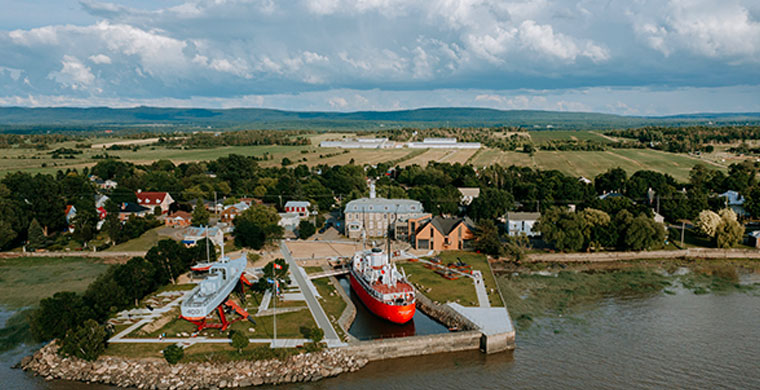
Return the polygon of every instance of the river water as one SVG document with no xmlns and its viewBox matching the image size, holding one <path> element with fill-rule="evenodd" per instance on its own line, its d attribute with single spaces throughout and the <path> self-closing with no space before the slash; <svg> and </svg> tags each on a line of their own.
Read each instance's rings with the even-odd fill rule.
<svg viewBox="0 0 760 390">
<path fill-rule="evenodd" d="M 514 352 L 486 356 L 477 351 L 401 359 L 371 363 L 358 372 L 324 380 L 316 383 L 276 386 L 283 389 L 512 389 L 760 389 L 760 296 L 736 292 L 726 295 L 696 295 L 686 290 L 677 290 L 675 295 L 662 294 L 655 297 L 625 300 L 613 299 L 601 303 L 582 314 L 570 317 L 538 320 L 528 329 L 517 332 L 517 348 Z M 1 389 L 93 390 L 106 387 L 62 382 L 45 382 L 8 367 L 23 354 L 4 354 L 0 371 Z"/>
</svg>

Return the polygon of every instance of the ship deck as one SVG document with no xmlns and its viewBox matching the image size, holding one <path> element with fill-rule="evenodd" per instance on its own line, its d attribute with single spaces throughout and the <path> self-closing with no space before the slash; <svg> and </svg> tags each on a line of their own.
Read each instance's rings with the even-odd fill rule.
<svg viewBox="0 0 760 390">
<path fill-rule="evenodd" d="M 379 293 L 382 294 L 405 293 L 409 293 L 414 291 L 412 287 L 408 283 L 402 282 L 397 282 L 395 286 L 390 286 L 377 282 L 371 283 L 371 287 Z"/>
</svg>

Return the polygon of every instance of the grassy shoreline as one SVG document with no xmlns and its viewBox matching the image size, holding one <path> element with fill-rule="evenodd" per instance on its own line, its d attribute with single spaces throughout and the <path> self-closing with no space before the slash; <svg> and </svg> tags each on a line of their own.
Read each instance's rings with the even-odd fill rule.
<svg viewBox="0 0 760 390">
<path fill-rule="evenodd" d="M 760 282 L 742 284 L 739 280 L 740 275 L 753 273 L 760 274 L 760 262 L 748 260 L 724 260 L 720 261 L 694 260 L 639 260 L 600 264 L 531 264 L 527 266 L 513 266 L 501 271 L 497 279 L 511 315 L 518 328 L 526 329 L 536 318 L 570 315 L 584 311 L 607 299 L 644 298 L 664 294 L 672 294 L 676 288 L 683 288 L 697 294 L 755 293 L 760 290 Z"/>
</svg>

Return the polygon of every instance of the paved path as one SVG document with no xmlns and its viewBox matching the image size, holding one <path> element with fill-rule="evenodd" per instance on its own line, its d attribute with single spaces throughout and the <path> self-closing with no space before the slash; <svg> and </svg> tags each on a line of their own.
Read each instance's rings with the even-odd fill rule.
<svg viewBox="0 0 760 390">
<path fill-rule="evenodd" d="M 508 311 L 505 307 L 494 308 L 474 307 L 465 307 L 457 303 L 449 302 L 447 305 L 474 323 L 479 327 L 480 331 L 487 335 L 491 335 L 512 332 L 514 331 Z"/>
<path fill-rule="evenodd" d="M 479 270 L 474 270 L 472 276 L 474 280 L 473 281 L 476 291 L 479 304 L 480 308 L 491 308 L 490 303 L 483 279 L 482 274 Z"/>
<path fill-rule="evenodd" d="M 285 241 L 281 241 L 280 245 L 281 251 L 285 259 L 289 263 L 290 270 L 304 297 L 308 307 L 317 324 L 324 332 L 324 336 L 329 346 L 331 342 L 342 343 L 333 327 L 323 309 L 317 300 L 315 292 L 315 288 L 308 278 L 303 269 L 297 265 L 286 245 Z"/>
<path fill-rule="evenodd" d="M 271 290 L 267 289 L 265 292 L 261 302 L 258 309 L 257 315 L 268 309 L 272 296 Z"/>
<path fill-rule="evenodd" d="M 162 307 L 151 311 L 151 315 L 133 324 L 129 327 L 108 340 L 109 343 L 114 342 L 124 342 L 124 337 L 140 327 L 156 320 L 162 315 L 180 304 L 185 297 L 193 292 L 193 290 L 188 290 L 184 295 Z"/>
</svg>

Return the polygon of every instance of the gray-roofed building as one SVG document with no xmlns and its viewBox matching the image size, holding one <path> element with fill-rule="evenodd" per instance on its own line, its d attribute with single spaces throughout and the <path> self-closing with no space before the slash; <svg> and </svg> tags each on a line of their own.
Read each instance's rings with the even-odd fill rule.
<svg viewBox="0 0 760 390">
<path fill-rule="evenodd" d="M 366 231 L 366 237 L 382 237 L 386 236 L 389 223 L 393 223 L 395 228 L 399 221 L 404 221 L 425 211 L 420 201 L 405 199 L 367 198 L 362 198 L 349 201 L 344 210 L 346 227 L 346 235 L 350 238 L 358 239 L 362 237 L 362 233 Z"/>
<path fill-rule="evenodd" d="M 522 234 L 529 236 L 535 236 L 539 235 L 539 232 L 533 230 L 534 225 L 541 215 L 539 212 L 508 212 L 506 216 L 506 223 L 508 234 L 511 236 L 516 236 Z"/>
</svg>

